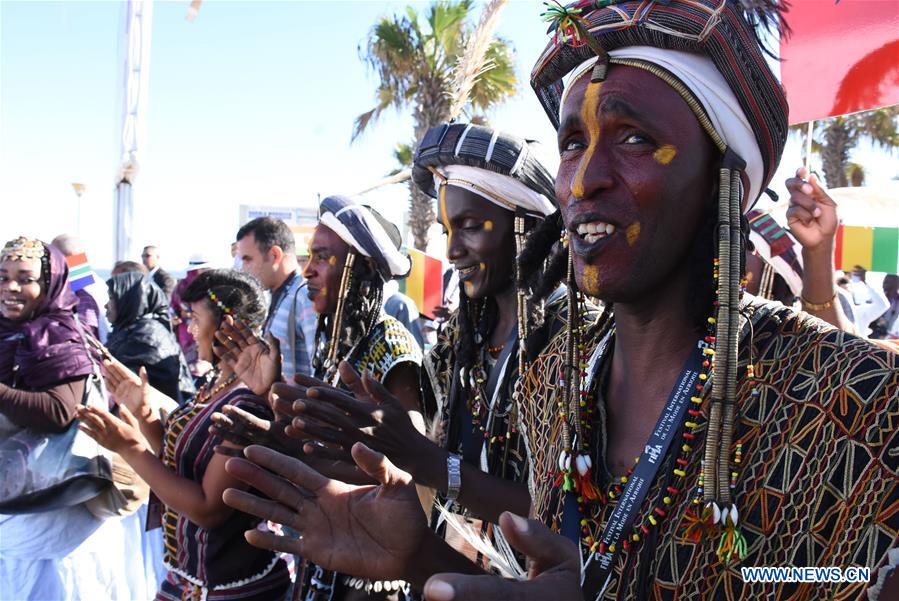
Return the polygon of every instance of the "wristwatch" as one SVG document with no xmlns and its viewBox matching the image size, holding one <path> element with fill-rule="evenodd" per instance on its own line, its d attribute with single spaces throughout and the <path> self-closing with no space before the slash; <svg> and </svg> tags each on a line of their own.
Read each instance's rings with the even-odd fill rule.
<svg viewBox="0 0 899 601">
<path fill-rule="evenodd" d="M 458 497 L 461 487 L 461 460 L 459 455 L 454 453 L 448 453 L 447 458 L 447 479 L 448 477 L 446 499 L 449 502 L 454 502 Z"/>
</svg>

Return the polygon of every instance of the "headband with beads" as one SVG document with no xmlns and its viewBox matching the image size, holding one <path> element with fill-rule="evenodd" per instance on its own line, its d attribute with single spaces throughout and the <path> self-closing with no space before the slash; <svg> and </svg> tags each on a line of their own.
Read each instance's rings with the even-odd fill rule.
<svg viewBox="0 0 899 601">
<path fill-rule="evenodd" d="M 23 236 L 21 236 L 13 240 L 8 241 L 0 252 L 0 260 L 4 261 L 8 260 L 15 261 L 25 261 L 37 259 L 41 259 L 45 253 L 45 248 L 42 242 L 36 239 L 29 239 Z"/>
<path fill-rule="evenodd" d="M 226 315 L 231 314 L 231 309 L 221 301 L 213 290 L 209 290 L 208 295 L 209 299 Z"/>
</svg>

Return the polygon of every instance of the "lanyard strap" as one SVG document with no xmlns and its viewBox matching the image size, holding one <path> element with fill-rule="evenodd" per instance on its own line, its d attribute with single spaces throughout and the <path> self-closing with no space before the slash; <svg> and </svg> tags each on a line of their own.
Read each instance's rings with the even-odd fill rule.
<svg viewBox="0 0 899 601">
<path fill-rule="evenodd" d="M 597 591 L 595 598 L 601 597 L 609 581 L 616 556 L 626 529 L 633 524 L 683 419 L 701 371 L 704 343 L 700 341 L 695 352 L 691 354 L 682 371 L 631 475 L 605 527 L 601 539 L 605 553 L 594 552 L 587 560 L 582 572 L 582 589 L 587 598 L 591 591 Z"/>
</svg>

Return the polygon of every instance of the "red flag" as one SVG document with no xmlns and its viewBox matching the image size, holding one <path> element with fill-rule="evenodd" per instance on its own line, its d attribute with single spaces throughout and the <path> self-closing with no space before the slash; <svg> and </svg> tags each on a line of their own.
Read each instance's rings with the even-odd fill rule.
<svg viewBox="0 0 899 601">
<path fill-rule="evenodd" d="M 781 75 L 790 107 L 789 120 L 792 124 L 899 104 L 899 3 L 895 0 L 805 0 L 792 3 L 786 18 L 794 33 L 787 41 L 781 40 Z"/>
</svg>

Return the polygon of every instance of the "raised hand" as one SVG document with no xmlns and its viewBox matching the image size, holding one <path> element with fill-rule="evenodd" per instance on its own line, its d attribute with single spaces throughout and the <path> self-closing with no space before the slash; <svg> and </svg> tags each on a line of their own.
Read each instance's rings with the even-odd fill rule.
<svg viewBox="0 0 899 601">
<path fill-rule="evenodd" d="M 236 489 L 226 489 L 222 498 L 226 504 L 241 511 L 288 526 L 300 533 L 299 539 L 256 530 L 245 532 L 246 540 L 257 547 L 300 555 L 327 569 L 374 579 L 403 579 L 423 540 L 430 533 L 410 476 L 394 466 L 382 455 L 360 444 L 353 447 L 352 452 L 356 464 L 379 484 L 367 486 L 353 486 L 323 476 L 302 462 L 269 449 L 255 445 L 245 448 L 246 459 L 232 458 L 225 464 L 228 473 L 245 482 L 269 498 Z"/>
<path fill-rule="evenodd" d="M 258 337 L 242 322 L 227 314 L 215 334 L 215 336 L 222 346 L 214 345 L 213 352 L 234 371 L 238 378 L 256 394 L 263 397 L 267 395 L 273 384 L 281 379 L 281 358 L 278 340 L 269 334 L 264 341 Z"/>
<path fill-rule="evenodd" d="M 92 406 L 78 406 L 77 411 L 77 416 L 81 423 L 78 428 L 95 440 L 104 447 L 125 457 L 130 453 L 138 453 L 147 448 L 146 442 L 140 431 L 138 421 L 125 405 L 120 405 L 120 419 L 104 409 Z"/>
<path fill-rule="evenodd" d="M 305 436 L 348 449 L 358 441 L 372 449 L 385 454 L 393 463 L 402 469 L 409 470 L 423 456 L 423 446 L 431 444 L 417 428 L 398 400 L 381 384 L 367 374 L 362 379 L 348 363 L 342 362 L 339 367 L 342 382 L 353 392 L 353 396 L 332 387 L 315 386 L 309 387 L 304 398 L 296 401 L 293 407 L 302 414 L 293 420 L 292 427 Z M 314 456 L 321 456 L 322 450 L 307 444 L 306 451 Z"/>
<path fill-rule="evenodd" d="M 541 601 L 545 599 L 574 600 L 583 599 L 580 587 L 580 560 L 576 546 L 566 538 L 553 533 L 540 522 L 505 512 L 500 517 L 500 528 L 512 547 L 525 554 L 529 560 L 528 581 L 507 580 L 494 575 L 468 575 L 448 573 L 436 574 L 429 579 L 423 589 L 426 601 L 472 601 L 486 599 L 514 599 L 524 601 Z"/>
<path fill-rule="evenodd" d="M 271 421 L 256 416 L 236 406 L 226 405 L 221 413 L 217 412 L 211 416 L 213 424 L 209 429 L 210 434 L 216 435 L 236 446 L 217 445 L 214 451 L 228 455 L 241 455 L 242 448 L 254 444 L 268 447 L 291 456 L 301 455 L 301 443 L 285 434 L 284 429 L 289 423 L 288 419 Z"/>
<path fill-rule="evenodd" d="M 814 174 L 809 175 L 808 170 L 804 167 L 797 170 L 796 177 L 786 180 L 785 184 L 790 193 L 790 205 L 786 213 L 789 229 L 805 250 L 814 251 L 822 248 L 829 250 L 828 244 L 832 244 L 836 234 L 838 223 L 836 204 L 829 196 Z"/>
<path fill-rule="evenodd" d="M 142 366 L 137 375 L 116 359 L 110 357 L 103 360 L 101 364 L 101 370 L 108 390 L 115 401 L 121 406 L 127 407 L 130 412 L 137 416 L 145 416 L 150 413 L 152 405 L 151 400 L 152 390 L 149 384 L 146 369 Z"/>
</svg>

